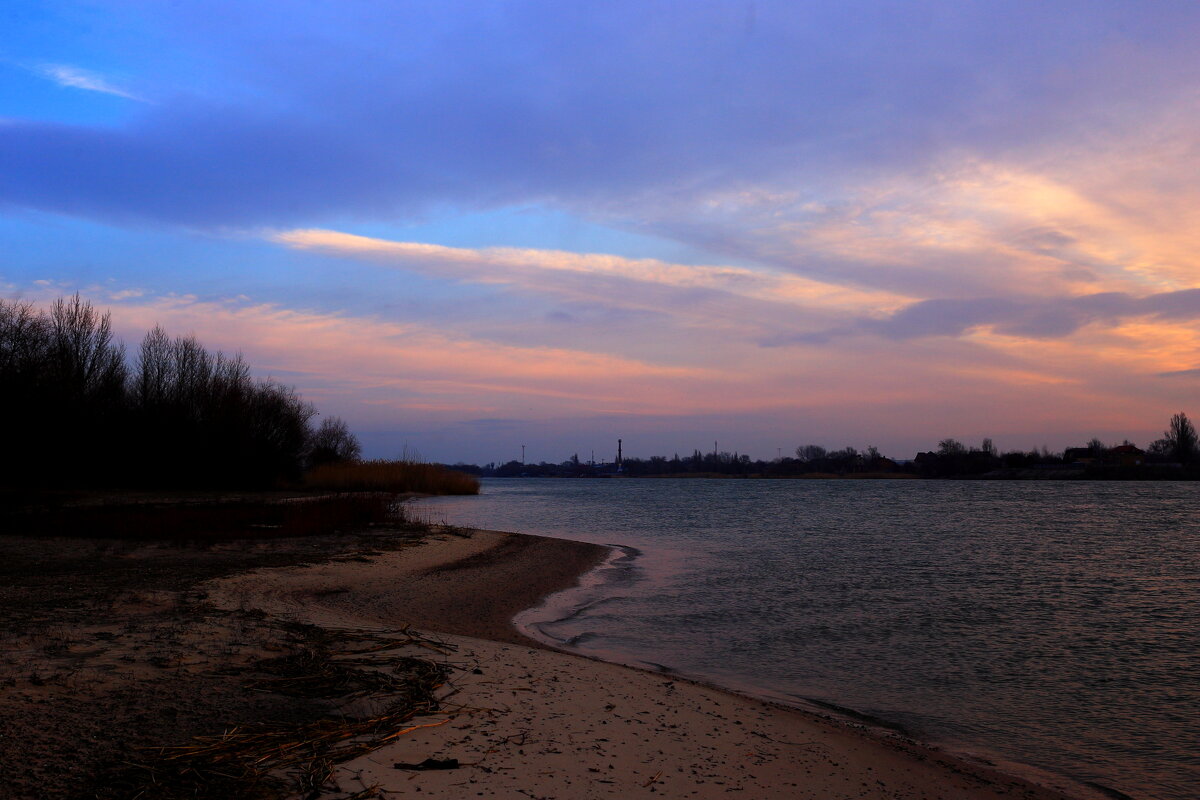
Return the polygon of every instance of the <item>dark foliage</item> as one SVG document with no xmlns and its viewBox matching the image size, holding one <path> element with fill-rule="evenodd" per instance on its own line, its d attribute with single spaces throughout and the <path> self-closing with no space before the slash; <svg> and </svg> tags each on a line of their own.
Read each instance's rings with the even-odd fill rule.
<svg viewBox="0 0 1200 800">
<path fill-rule="evenodd" d="M 1176 414 L 1171 418 L 1168 429 L 1164 433 L 1164 438 L 1167 443 L 1169 454 L 1179 462 L 1183 464 L 1189 464 L 1196 459 L 1198 447 L 1198 439 L 1196 429 L 1185 413 L 1181 412 Z"/>
<path fill-rule="evenodd" d="M 308 452 L 307 465 L 309 469 L 327 464 L 357 461 L 361 455 L 361 446 L 357 439 L 349 430 L 345 422 L 337 416 L 325 418 L 313 434 Z"/>
<path fill-rule="evenodd" d="M 493 477 L 596 477 L 619 475 L 634 477 L 792 477 L 810 475 L 868 475 L 905 472 L 901 466 L 882 456 L 874 446 L 862 452 L 852 447 L 830 452 L 812 444 L 798 448 L 799 458 L 782 457 L 773 461 L 752 460 L 748 455 L 715 450 L 707 453 L 696 450 L 689 456 L 653 456 L 647 459 L 626 458 L 619 464 L 581 462 L 576 455 L 563 463 L 522 463 L 518 461 L 480 466 L 460 464 L 452 465 L 454 470 L 471 474 Z"/>
<path fill-rule="evenodd" d="M 77 296 L 56 301 L 46 313 L 29 304 L 0 301 L 0 417 L 7 423 L 5 457 L 0 462 L 0 485 L 17 487 L 90 488 L 159 487 L 261 487 L 299 478 L 309 446 L 312 409 L 289 388 L 267 380 L 255 380 L 241 357 L 208 352 L 193 338 L 170 338 L 160 327 L 150 331 L 142 342 L 131 369 L 126 362 L 124 348 L 112 335 L 110 318 Z"/>
</svg>

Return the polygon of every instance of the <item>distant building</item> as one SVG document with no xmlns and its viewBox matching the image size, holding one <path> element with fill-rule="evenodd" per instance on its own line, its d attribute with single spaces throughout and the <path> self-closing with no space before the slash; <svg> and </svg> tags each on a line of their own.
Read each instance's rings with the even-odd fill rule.
<svg viewBox="0 0 1200 800">
<path fill-rule="evenodd" d="M 1064 461 L 1073 464 L 1107 464 L 1123 466 L 1141 466 L 1144 462 L 1145 452 L 1130 443 L 1099 451 L 1085 447 L 1067 448 L 1064 452 Z"/>
<path fill-rule="evenodd" d="M 1145 452 L 1131 444 L 1125 444 L 1110 449 L 1107 454 L 1108 458 L 1114 463 L 1124 466 L 1142 466 L 1145 462 Z"/>
</svg>

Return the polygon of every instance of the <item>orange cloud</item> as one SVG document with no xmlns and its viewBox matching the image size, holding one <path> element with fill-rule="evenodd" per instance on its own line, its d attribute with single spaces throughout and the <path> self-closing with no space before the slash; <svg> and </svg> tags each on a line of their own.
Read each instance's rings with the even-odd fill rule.
<svg viewBox="0 0 1200 800">
<path fill-rule="evenodd" d="M 396 392 L 388 402 L 397 410 L 451 411 L 483 414 L 517 406 L 541 412 L 568 407 L 581 414 L 616 408 L 632 413 L 661 413 L 696 405 L 692 395 L 716 397 L 698 390 L 728 378 L 719 370 L 660 364 L 585 351 L 551 347 L 524 347 L 448 335 L 428 326 L 287 309 L 275 305 L 203 301 L 185 295 L 142 302 L 122 302 L 114 307 L 114 321 L 132 337 L 158 323 L 174 333 L 192 332 L 210 348 L 245 349 L 250 361 L 259 369 L 333 387 L 348 393 L 368 392 L 378 401 L 379 393 Z"/>
<path fill-rule="evenodd" d="M 552 283 L 555 275 L 606 278 L 683 290 L 705 289 L 766 303 L 813 307 L 835 311 L 870 308 L 887 311 L 904 304 L 909 298 L 895 293 L 862 291 L 772 270 L 725 266 L 701 266 L 677 264 L 654 259 L 630 259 L 612 255 L 523 248 L 494 247 L 477 249 L 457 248 L 422 243 L 393 241 L 321 229 L 276 232 L 268 238 L 291 248 L 366 259 L 441 276 L 484 283 L 512 284 L 531 291 L 553 291 L 633 302 L 626 292 L 605 290 L 604 284 Z"/>
</svg>

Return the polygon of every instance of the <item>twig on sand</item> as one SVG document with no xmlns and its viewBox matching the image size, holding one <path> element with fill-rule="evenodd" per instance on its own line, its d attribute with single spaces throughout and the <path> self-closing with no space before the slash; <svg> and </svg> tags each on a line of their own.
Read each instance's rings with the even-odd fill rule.
<svg viewBox="0 0 1200 800">
<path fill-rule="evenodd" d="M 660 769 L 657 773 L 644 783 L 642 784 L 643 788 L 649 787 L 658 781 L 658 779 L 663 775 L 663 770 Z"/>
</svg>

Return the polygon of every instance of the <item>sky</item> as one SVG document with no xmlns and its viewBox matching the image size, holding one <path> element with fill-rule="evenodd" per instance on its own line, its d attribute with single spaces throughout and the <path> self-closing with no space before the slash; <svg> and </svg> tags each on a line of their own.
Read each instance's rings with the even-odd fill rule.
<svg viewBox="0 0 1200 800">
<path fill-rule="evenodd" d="M 1200 5 L 1192 1 L 812 2 L 304 2 L 31 2 L 8 0 L 0 10 L 0 296 L 43 304 L 75 291 L 107 310 L 131 353 L 153 324 L 225 352 L 241 351 L 260 375 L 293 386 L 323 414 L 344 417 L 372 458 L 408 453 L 447 462 L 529 461 L 611 460 L 620 437 L 627 457 L 721 449 L 770 460 L 803 444 L 868 447 L 905 459 L 947 437 L 1016 449 L 1158 439 L 1173 412 L 1200 413 Z"/>
</svg>

